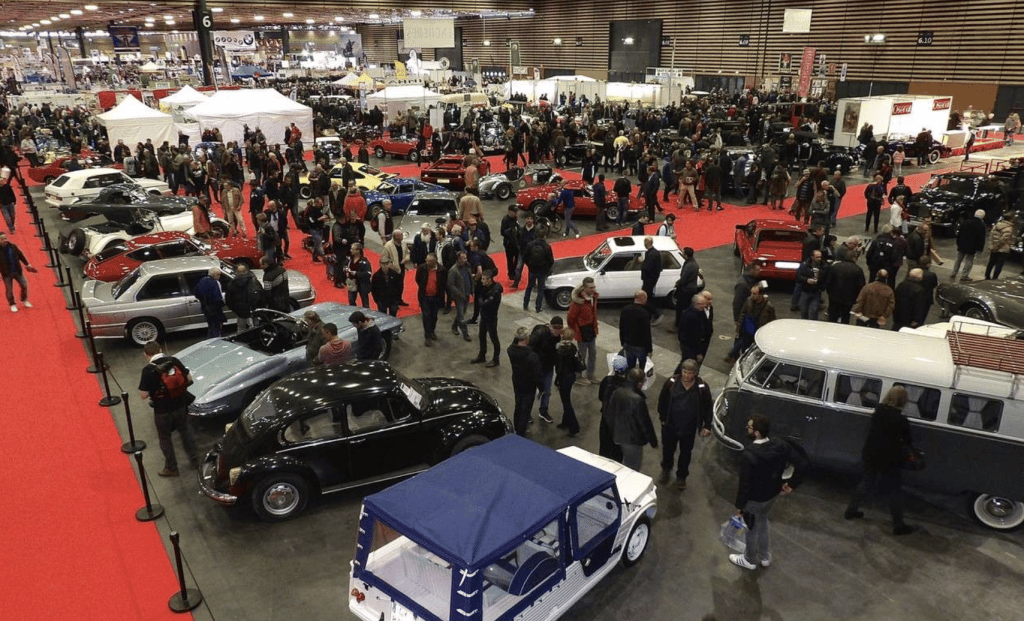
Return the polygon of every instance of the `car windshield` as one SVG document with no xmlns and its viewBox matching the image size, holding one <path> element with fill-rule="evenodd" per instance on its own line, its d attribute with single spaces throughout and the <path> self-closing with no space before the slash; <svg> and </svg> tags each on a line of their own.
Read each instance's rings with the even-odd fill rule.
<svg viewBox="0 0 1024 621">
<path fill-rule="evenodd" d="M 112 289 L 112 295 L 114 299 L 118 299 L 129 289 L 133 286 L 138 279 L 140 273 L 138 269 L 136 269 L 129 273 L 115 284 Z"/>
<path fill-rule="evenodd" d="M 95 255 L 96 262 L 100 263 L 104 262 L 125 252 L 125 247 L 120 245 L 114 245 L 104 249 Z"/>
<path fill-rule="evenodd" d="M 70 178 L 70 177 L 66 175 L 62 175 L 52 182 L 51 185 L 54 187 L 61 187 L 65 185 Z"/>
<path fill-rule="evenodd" d="M 262 392 L 253 403 L 246 408 L 239 419 L 242 426 L 247 435 L 251 437 L 254 435 L 253 426 L 260 421 L 277 415 L 277 410 L 274 405 L 274 399 L 271 398 L 275 389 L 271 388 Z"/>
<path fill-rule="evenodd" d="M 740 377 L 745 377 L 754 369 L 764 356 L 763 352 L 755 345 L 754 345 L 741 357 L 737 364 L 738 364 Z"/>
<path fill-rule="evenodd" d="M 447 215 L 452 212 L 457 210 L 457 205 L 453 199 L 416 199 L 410 206 L 409 211 L 421 215 Z"/>
<path fill-rule="evenodd" d="M 952 193 L 970 196 L 974 194 L 974 184 L 973 180 L 952 178 L 953 179 L 943 179 L 939 181 L 938 185 L 941 189 Z"/>
<path fill-rule="evenodd" d="M 382 172 L 378 169 L 368 165 L 365 165 L 361 167 L 360 171 L 366 174 L 373 175 L 378 175 Z"/>
<path fill-rule="evenodd" d="M 379 185 L 376 190 L 378 192 L 390 195 L 395 193 L 396 189 L 397 189 L 395 185 L 385 182 Z"/>
<path fill-rule="evenodd" d="M 584 265 L 589 269 L 596 270 L 607 258 L 611 253 L 611 249 L 606 240 L 596 249 L 584 257 Z"/>
</svg>

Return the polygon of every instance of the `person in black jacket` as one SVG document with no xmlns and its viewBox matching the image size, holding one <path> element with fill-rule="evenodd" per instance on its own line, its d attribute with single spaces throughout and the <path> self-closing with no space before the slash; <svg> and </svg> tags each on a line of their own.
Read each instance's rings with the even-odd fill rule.
<svg viewBox="0 0 1024 621">
<path fill-rule="evenodd" d="M 357 328 L 357 339 L 355 345 L 355 351 L 356 359 L 361 361 L 372 360 L 379 360 L 384 351 L 384 341 L 381 331 L 372 319 L 368 317 L 361 311 L 355 311 L 349 317 L 349 321 Z"/>
<path fill-rule="evenodd" d="M 848 324 L 851 310 L 861 290 L 865 284 L 865 276 L 862 268 L 853 260 L 849 258 L 837 261 L 832 264 L 825 277 L 825 289 L 828 294 L 828 308 L 827 317 L 829 322 Z"/>
<path fill-rule="evenodd" d="M 652 323 L 647 304 L 648 298 L 644 290 L 635 292 L 633 303 L 624 307 L 620 314 L 619 327 L 619 339 L 629 368 L 636 366 L 642 370 L 645 368 L 647 358 L 653 351 L 651 329 Z"/>
<path fill-rule="evenodd" d="M 572 390 L 579 373 L 585 370 L 575 338 L 575 334 L 570 327 L 561 332 L 560 339 L 555 348 L 556 353 L 555 362 L 555 381 L 557 385 L 562 405 L 562 418 L 557 427 L 561 429 L 567 429 L 570 437 L 576 436 L 581 431 L 572 401 Z"/>
<path fill-rule="evenodd" d="M 537 313 L 541 312 L 543 305 L 545 281 L 554 263 L 553 251 L 546 240 L 547 232 L 544 228 L 537 230 L 537 237 L 524 248 L 524 263 L 529 269 L 529 281 L 524 293 L 523 310 L 528 311 L 531 294 L 536 286 L 536 297 L 535 308 Z"/>
<path fill-rule="evenodd" d="M 225 286 L 224 298 L 225 304 L 237 317 L 237 332 L 243 332 L 253 326 L 252 315 L 254 310 L 260 307 L 263 293 L 263 288 L 261 283 L 257 281 L 253 273 L 249 271 L 248 266 L 244 264 L 238 264 L 235 269 L 235 277 Z"/>
<path fill-rule="evenodd" d="M 926 314 L 928 307 L 928 292 L 923 285 L 923 270 L 919 268 L 911 269 L 906 279 L 897 286 L 894 292 L 895 298 L 895 305 L 893 313 L 893 330 L 897 331 L 903 327 L 910 327 L 915 328 L 923 325 L 926 319 Z"/>
<path fill-rule="evenodd" d="M 529 347 L 530 332 L 524 327 L 519 327 L 516 331 L 514 341 L 507 349 L 509 359 L 512 372 L 512 384 L 515 401 L 513 423 L 516 435 L 525 436 L 532 414 L 532 410 L 535 397 L 538 391 L 543 392 L 543 379 L 541 371 L 541 361 L 536 352 Z"/>
<path fill-rule="evenodd" d="M 490 368 L 497 367 L 499 363 L 500 351 L 500 343 L 497 332 L 498 311 L 500 307 L 503 290 L 502 286 L 494 281 L 494 273 L 485 270 L 481 278 L 481 293 L 479 331 L 479 339 L 480 347 L 478 355 L 471 363 L 481 363 L 485 361 L 487 356 L 487 339 L 489 335 L 493 345 L 494 353 L 493 359 L 484 366 Z"/>
<path fill-rule="evenodd" d="M 661 319 L 661 313 L 657 310 L 655 302 L 655 289 L 660 278 L 663 267 L 661 253 L 653 247 L 654 243 L 653 237 L 648 236 L 643 240 L 646 249 L 641 267 L 642 290 L 646 293 L 647 310 L 652 319 L 651 325 L 657 325 Z"/>
<path fill-rule="evenodd" d="M 266 257 L 260 259 L 260 267 L 264 270 L 263 277 L 263 286 L 264 290 L 263 303 L 264 307 L 284 313 L 291 312 L 287 272 L 281 264 L 268 261 Z"/>
<path fill-rule="evenodd" d="M 500 222 L 500 234 L 502 239 L 506 257 L 506 276 L 514 283 L 516 280 L 516 267 L 519 261 L 520 249 L 519 244 L 521 236 L 521 228 L 518 221 L 519 207 L 515 204 L 508 205 L 507 214 Z"/>
<path fill-rule="evenodd" d="M 889 496 L 889 505 L 895 536 L 910 534 L 915 529 L 904 522 L 901 483 L 902 466 L 906 461 L 909 449 L 913 446 L 909 422 L 901 412 L 909 397 L 906 388 L 897 384 L 891 388 L 874 411 L 862 452 L 864 477 L 852 495 L 844 515 L 846 520 L 862 518 L 864 514 L 858 507 L 876 486 Z"/>
<path fill-rule="evenodd" d="M 709 345 L 708 337 L 710 333 L 708 316 L 705 312 L 706 306 L 706 300 L 701 294 L 695 294 L 691 297 L 690 304 L 680 315 L 680 319 L 677 325 L 678 338 L 682 361 L 693 358 L 699 365 L 703 360 Z"/>
<path fill-rule="evenodd" d="M 32 308 L 32 304 L 28 299 L 28 284 L 22 269 L 23 264 L 25 270 L 32 272 L 36 271 L 19 248 L 8 240 L 6 234 L 0 233 L 0 271 L 5 287 L 6 298 L 12 312 L 19 312 L 13 293 L 13 283 L 18 282 L 20 289 L 20 299 L 25 308 Z"/>
<path fill-rule="evenodd" d="M 713 403 L 709 385 L 697 375 L 698 366 L 696 360 L 688 359 L 683 362 L 679 373 L 665 380 L 660 393 L 658 404 L 659 418 L 662 424 L 662 478 L 666 481 L 672 468 L 676 446 L 679 446 L 679 457 L 676 467 L 677 489 L 681 491 L 686 488 L 686 484 L 695 436 L 699 433 L 703 437 L 709 436 Z"/>
<path fill-rule="evenodd" d="M 987 237 L 987 230 L 984 218 L 986 214 L 983 209 L 979 209 L 974 213 L 974 217 L 969 217 L 964 219 L 957 237 L 957 257 L 949 280 L 956 282 L 962 262 L 964 269 L 962 282 L 971 282 L 970 272 L 972 268 L 975 255 L 984 249 Z"/>
<path fill-rule="evenodd" d="M 631 191 L 631 185 L 629 180 L 626 176 L 622 176 L 614 182 L 613 189 L 617 198 L 617 212 L 615 221 L 617 225 L 622 225 L 625 221 L 629 203 L 629 198 Z"/>
<path fill-rule="evenodd" d="M 176 358 L 164 355 L 162 346 L 157 341 L 151 341 L 144 346 L 144 352 L 148 359 L 148 364 L 142 369 L 138 388 L 140 397 L 153 407 L 155 426 L 159 440 L 159 444 L 165 460 L 164 468 L 157 473 L 161 477 L 178 477 L 179 473 L 172 436 L 173 431 L 178 431 L 184 448 L 191 464 L 195 467 L 199 466 L 197 447 L 186 407 L 196 399 L 186 388 L 193 383 L 189 370 Z M 174 394 L 168 386 L 170 380 L 164 381 L 165 375 L 169 377 L 177 375 L 181 378 Z"/>
<path fill-rule="evenodd" d="M 601 418 L 599 434 L 599 455 L 621 463 L 623 458 L 621 447 L 613 441 L 611 422 L 609 418 L 608 402 L 611 396 L 618 388 L 629 385 L 626 375 L 629 370 L 626 357 L 619 355 L 613 358 L 612 365 L 612 373 L 603 378 L 598 389 L 598 399 L 601 404 Z"/>
<path fill-rule="evenodd" d="M 759 562 L 762 567 L 767 567 L 773 562 L 769 546 L 770 528 L 768 513 L 779 495 L 787 495 L 797 488 L 811 465 L 804 452 L 788 441 L 770 438 L 770 420 L 761 414 L 753 414 L 748 418 L 747 433 L 753 442 L 741 452 L 739 479 L 735 505 L 737 516 L 742 516 L 748 528 L 746 536 L 746 548 L 744 554 L 735 554 L 728 556 L 731 562 L 745 569 L 754 570 Z M 789 464 L 794 466 L 793 474 L 787 483 L 783 479 L 783 474 Z"/>
<path fill-rule="evenodd" d="M 548 409 L 554 375 L 554 370 L 557 359 L 556 345 L 560 342 L 564 324 L 562 317 L 554 316 L 547 325 L 541 324 L 535 327 L 531 335 L 530 346 L 539 356 L 542 378 L 542 385 L 539 409 L 539 416 L 545 423 L 554 423 L 553 419 L 548 415 Z"/>
<path fill-rule="evenodd" d="M 648 444 L 653 448 L 658 448 L 657 438 L 642 388 L 645 380 L 645 373 L 640 369 L 634 368 L 627 371 L 626 384 L 613 391 L 605 405 L 605 416 L 609 422 L 613 442 L 620 447 L 623 456 L 622 465 L 637 471 L 641 470 L 644 445 Z"/>
</svg>

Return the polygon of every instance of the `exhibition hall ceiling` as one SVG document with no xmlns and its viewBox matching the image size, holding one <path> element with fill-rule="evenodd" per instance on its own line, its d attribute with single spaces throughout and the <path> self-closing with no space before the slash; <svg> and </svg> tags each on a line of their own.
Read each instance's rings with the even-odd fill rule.
<svg viewBox="0 0 1024 621">
<path fill-rule="evenodd" d="M 455 17 L 516 15 L 530 11 L 533 3 L 528 0 L 450 0 L 420 3 L 397 0 L 350 0 L 326 2 L 283 1 L 245 2 L 230 0 L 209 0 L 206 7 L 213 10 L 214 29 L 252 29 L 281 27 L 304 28 L 333 28 L 363 24 L 400 23 L 403 18 Z M 196 3 L 174 0 L 161 2 L 127 1 L 83 3 L 62 1 L 8 0 L 0 3 L 0 30 L 30 32 L 64 31 L 73 32 L 78 26 L 88 30 L 104 30 L 108 25 L 129 26 L 163 32 L 192 29 L 192 11 Z"/>
</svg>

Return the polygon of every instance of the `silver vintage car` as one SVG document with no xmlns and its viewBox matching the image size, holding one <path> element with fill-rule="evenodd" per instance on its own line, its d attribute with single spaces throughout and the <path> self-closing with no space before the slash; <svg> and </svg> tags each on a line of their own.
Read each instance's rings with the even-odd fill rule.
<svg viewBox="0 0 1024 621">
<path fill-rule="evenodd" d="M 945 282 L 940 284 L 937 291 L 937 298 L 942 307 L 943 312 L 952 315 L 963 315 L 973 318 L 998 323 L 1024 331 L 1024 276 L 1009 276 L 1004 278 L 993 280 L 979 280 L 968 283 L 955 283 Z"/>
<path fill-rule="evenodd" d="M 197 298 L 192 294 L 200 279 L 213 267 L 220 267 L 223 273 L 221 284 L 225 286 L 235 275 L 234 267 L 212 256 L 191 256 L 151 261 L 143 264 L 115 283 L 90 280 L 82 284 L 81 297 L 95 338 L 124 338 L 140 346 L 154 339 L 162 340 L 166 333 L 205 328 L 206 323 Z M 315 301 L 316 293 L 308 278 L 300 272 L 288 269 L 289 292 L 293 309 L 310 305 Z M 227 323 L 234 323 L 237 317 L 226 308 Z M 262 279 L 262 270 L 252 270 L 257 279 Z"/>
<path fill-rule="evenodd" d="M 264 309 L 258 313 L 259 325 L 231 336 L 207 339 L 175 354 L 190 371 L 194 382 L 188 390 L 197 398 L 189 407 L 189 412 L 196 417 L 237 415 L 265 388 L 275 381 L 307 367 L 304 348 L 309 337 L 309 328 L 303 319 L 304 313 L 311 310 L 316 312 L 324 323 L 334 323 L 338 328 L 339 337 L 354 342 L 357 338 L 357 330 L 349 320 L 351 314 L 359 310 L 372 319 L 381 332 L 383 347 L 380 359 L 387 360 L 394 339 L 403 328 L 401 319 L 368 309 L 332 302 L 324 302 L 286 314 Z"/>
<path fill-rule="evenodd" d="M 524 168 L 514 167 L 504 172 L 489 174 L 480 179 L 478 187 L 482 198 L 496 198 L 500 200 L 508 200 L 519 190 L 529 187 L 561 181 L 562 177 L 553 171 L 551 166 L 543 164 L 533 164 Z"/>
</svg>

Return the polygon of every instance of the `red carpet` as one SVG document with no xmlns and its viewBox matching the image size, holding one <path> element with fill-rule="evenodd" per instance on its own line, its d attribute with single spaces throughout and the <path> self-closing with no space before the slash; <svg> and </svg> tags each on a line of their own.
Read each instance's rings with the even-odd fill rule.
<svg viewBox="0 0 1024 621">
<path fill-rule="evenodd" d="M 120 452 L 121 441 L 108 409 L 96 405 L 101 396 L 95 377 L 84 372 L 90 364 L 79 341 L 73 337 L 75 326 L 48 268 L 26 209 L 18 209 L 18 233 L 11 238 L 40 272 L 27 275 L 34 308 L 11 313 L 4 302 L 0 327 L 4 364 L 2 385 L 5 432 L 0 437 L 0 452 L 12 502 L 0 535 L 4 618 L 46 621 L 60 619 L 133 621 L 182 618 L 168 611 L 167 600 L 177 589 L 177 582 L 155 525 L 136 522 L 134 512 L 144 501 L 132 468 L 134 460 Z M 155 441 L 145 454 L 149 468 L 162 467 Z M 112 411 L 123 416 L 121 405 Z"/>
</svg>

